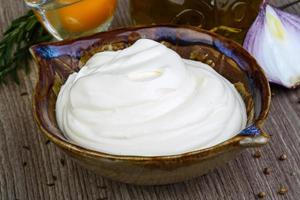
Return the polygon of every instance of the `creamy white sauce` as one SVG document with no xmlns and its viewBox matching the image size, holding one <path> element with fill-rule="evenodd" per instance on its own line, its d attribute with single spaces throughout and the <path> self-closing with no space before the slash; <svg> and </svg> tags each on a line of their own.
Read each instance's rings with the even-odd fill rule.
<svg viewBox="0 0 300 200">
<path fill-rule="evenodd" d="M 58 96 L 56 104 L 56 116 L 59 127 L 68 138 L 75 143 L 87 148 L 106 153 L 122 155 L 157 156 L 178 154 L 210 147 L 225 141 L 238 134 L 246 125 L 246 112 L 243 100 L 232 84 L 207 65 L 200 62 L 183 59 L 175 52 L 161 44 L 151 40 L 141 39 L 128 48 L 116 52 L 108 51 L 95 54 L 78 73 L 73 73 L 62 87 Z"/>
</svg>

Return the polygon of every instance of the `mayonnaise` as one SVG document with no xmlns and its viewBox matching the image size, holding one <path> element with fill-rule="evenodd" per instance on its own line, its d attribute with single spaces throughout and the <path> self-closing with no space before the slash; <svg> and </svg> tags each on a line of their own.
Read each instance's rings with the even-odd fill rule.
<svg viewBox="0 0 300 200">
<path fill-rule="evenodd" d="M 75 143 L 89 149 L 112 154 L 125 155 L 156 156 L 171 155 L 207 148 L 228 140 L 239 133 L 246 125 L 247 117 L 244 103 L 241 97 L 232 84 L 207 65 L 200 62 L 183 59 L 174 51 L 157 42 L 146 39 L 140 39 L 130 47 L 119 51 L 108 51 L 95 54 L 78 73 L 73 73 L 62 87 L 59 93 L 56 104 L 56 115 L 58 124 L 65 136 Z"/>
</svg>

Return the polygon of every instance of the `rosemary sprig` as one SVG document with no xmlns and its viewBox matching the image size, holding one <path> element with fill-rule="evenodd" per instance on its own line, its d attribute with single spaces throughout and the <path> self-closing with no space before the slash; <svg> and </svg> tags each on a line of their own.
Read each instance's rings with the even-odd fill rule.
<svg viewBox="0 0 300 200">
<path fill-rule="evenodd" d="M 17 70 L 23 68 L 28 74 L 29 70 L 29 61 L 31 57 L 29 51 L 29 47 L 37 43 L 51 40 L 52 36 L 51 36 L 45 31 L 43 27 L 38 21 L 33 12 L 34 11 L 28 11 L 27 14 L 18 18 L 13 21 L 8 29 L 4 32 L 2 40 L 0 42 L 0 84 L 5 82 L 6 76 L 11 75 L 15 81 L 15 82 L 19 84 L 19 78 L 17 74 Z"/>
</svg>

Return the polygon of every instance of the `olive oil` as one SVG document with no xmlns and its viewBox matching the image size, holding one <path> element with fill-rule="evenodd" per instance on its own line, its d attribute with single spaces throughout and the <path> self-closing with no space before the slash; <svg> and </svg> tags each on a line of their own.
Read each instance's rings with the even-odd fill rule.
<svg viewBox="0 0 300 200">
<path fill-rule="evenodd" d="M 243 40 L 247 31 L 255 19 L 258 13 L 260 4 L 261 4 L 262 0 L 149 0 L 145 1 L 139 0 L 131 0 L 131 13 L 134 24 L 138 25 L 147 24 L 163 24 L 167 23 L 178 24 L 186 24 L 201 27 L 235 40 L 241 43 Z"/>
</svg>

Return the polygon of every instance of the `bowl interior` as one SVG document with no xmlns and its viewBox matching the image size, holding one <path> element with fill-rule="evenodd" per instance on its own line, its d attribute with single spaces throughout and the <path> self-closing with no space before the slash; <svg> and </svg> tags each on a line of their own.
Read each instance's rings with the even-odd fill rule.
<svg viewBox="0 0 300 200">
<path fill-rule="evenodd" d="M 67 79 L 70 74 L 80 69 L 91 56 L 97 52 L 109 50 L 118 50 L 123 49 L 131 45 L 137 40 L 141 38 L 148 38 L 158 41 L 177 52 L 184 58 L 200 61 L 208 64 L 223 76 L 233 83 L 240 93 L 246 105 L 248 118 L 248 126 L 254 124 L 258 125 L 263 122 L 267 114 L 269 107 L 269 98 L 270 94 L 267 81 L 261 69 L 252 57 L 236 43 L 221 37 L 205 31 L 189 27 L 163 26 L 152 26 L 150 27 L 121 29 L 75 40 L 42 44 L 32 47 L 31 51 L 39 67 L 39 78 L 34 97 L 34 114 L 41 128 L 46 132 L 56 137 L 65 142 L 69 142 L 60 131 L 56 122 L 55 111 L 55 105 L 57 96 L 61 86 Z"/>
</svg>

